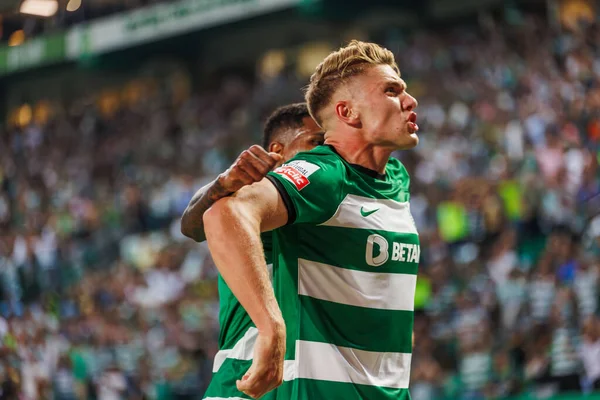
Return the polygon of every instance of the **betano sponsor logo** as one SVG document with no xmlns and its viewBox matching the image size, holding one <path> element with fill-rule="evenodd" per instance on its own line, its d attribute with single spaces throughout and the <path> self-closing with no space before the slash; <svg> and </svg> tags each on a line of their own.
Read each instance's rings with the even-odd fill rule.
<svg viewBox="0 0 600 400">
<path fill-rule="evenodd" d="M 376 234 L 372 234 L 367 238 L 366 251 L 366 261 L 368 265 L 377 267 L 383 265 L 391 258 L 391 261 L 408 262 L 414 262 L 418 263 L 420 258 L 420 245 L 395 242 L 392 242 L 392 245 L 390 249 L 390 243 L 383 236 Z"/>
</svg>

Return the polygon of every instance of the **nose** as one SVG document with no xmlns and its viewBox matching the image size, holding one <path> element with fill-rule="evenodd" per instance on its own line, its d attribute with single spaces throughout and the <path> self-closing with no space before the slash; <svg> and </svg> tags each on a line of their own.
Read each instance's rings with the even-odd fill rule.
<svg viewBox="0 0 600 400">
<path fill-rule="evenodd" d="M 402 98 L 402 103 L 403 109 L 408 111 L 412 111 L 417 108 L 418 104 L 418 101 L 412 96 L 409 93 L 405 92 L 405 95 L 403 99 Z"/>
</svg>

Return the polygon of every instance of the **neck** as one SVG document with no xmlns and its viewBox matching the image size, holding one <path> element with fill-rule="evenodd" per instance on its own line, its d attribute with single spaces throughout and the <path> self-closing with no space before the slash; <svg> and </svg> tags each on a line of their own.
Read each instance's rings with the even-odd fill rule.
<svg viewBox="0 0 600 400">
<path fill-rule="evenodd" d="M 354 137 L 344 137 L 341 135 L 328 135 L 324 144 L 333 146 L 341 157 L 349 163 L 358 165 L 376 171 L 381 174 L 385 174 L 385 167 L 390 157 L 393 150 L 365 142 L 362 138 Z"/>
</svg>

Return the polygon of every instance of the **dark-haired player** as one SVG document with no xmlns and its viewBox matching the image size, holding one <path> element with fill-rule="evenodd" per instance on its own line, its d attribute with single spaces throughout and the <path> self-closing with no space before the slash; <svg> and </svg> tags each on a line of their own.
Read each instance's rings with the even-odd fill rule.
<svg viewBox="0 0 600 400">
<path fill-rule="evenodd" d="M 255 145 L 241 153 L 231 167 L 212 182 L 200 189 L 193 197 L 183 215 L 181 223 L 182 233 L 200 243 L 205 240 L 203 217 L 204 212 L 218 200 L 234 193 L 245 186 L 261 180 L 275 167 L 295 156 L 299 152 L 310 150 L 319 145 L 323 144 L 324 136 L 322 129 L 311 119 L 306 103 L 300 103 L 281 107 L 274 111 L 267 121 L 265 126 L 262 147 Z M 220 323 L 219 351 L 214 360 L 212 381 L 205 395 L 205 399 L 251 398 L 236 389 L 236 381 L 250 368 L 257 331 L 250 317 L 225 283 L 219 276 L 220 313 L 219 317 Z M 264 233 L 262 237 L 265 256 L 268 265 L 271 265 L 271 233 Z"/>
</svg>

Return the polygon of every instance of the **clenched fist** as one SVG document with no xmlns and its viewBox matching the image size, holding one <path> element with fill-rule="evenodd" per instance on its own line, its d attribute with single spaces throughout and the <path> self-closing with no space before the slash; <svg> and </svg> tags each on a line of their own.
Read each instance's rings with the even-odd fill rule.
<svg viewBox="0 0 600 400">
<path fill-rule="evenodd" d="M 218 177 L 217 182 L 222 189 L 227 192 L 232 193 L 236 192 L 244 186 L 250 185 L 263 179 L 275 166 L 281 160 L 281 156 L 276 153 L 272 153 L 268 152 L 259 145 L 254 145 L 242 152 L 233 164 L 223 173 Z"/>
<path fill-rule="evenodd" d="M 253 361 L 250 368 L 244 375 L 241 380 L 237 380 L 237 389 L 254 399 L 258 399 L 283 383 L 283 369 L 286 344 L 285 325 L 282 323 L 279 328 L 267 333 L 265 332 L 259 332 L 254 348 Z"/>
</svg>

